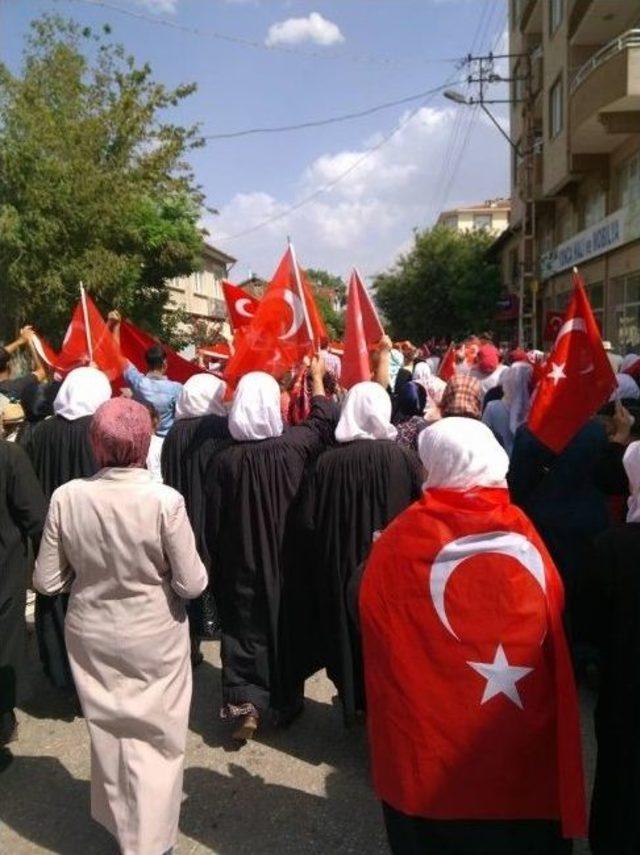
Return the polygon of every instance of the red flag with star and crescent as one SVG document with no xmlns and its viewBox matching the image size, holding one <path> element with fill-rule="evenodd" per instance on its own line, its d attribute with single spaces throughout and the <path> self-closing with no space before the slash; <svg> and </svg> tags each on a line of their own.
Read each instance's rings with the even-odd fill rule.
<svg viewBox="0 0 640 855">
<path fill-rule="evenodd" d="M 577 694 L 562 622 L 563 594 L 562 581 L 540 537 L 522 511 L 510 503 L 508 489 L 482 488 L 467 492 L 431 488 L 385 530 L 373 547 L 362 581 L 359 601 L 365 671 L 368 726 L 374 784 L 379 799 L 407 815 L 443 820 L 560 820 L 565 837 L 582 837 L 587 830 Z"/>
<path fill-rule="evenodd" d="M 227 281 L 222 281 L 223 292 L 229 315 L 231 325 L 233 332 L 248 325 L 255 315 L 260 302 L 258 299 L 249 294 L 239 286 Z"/>
<path fill-rule="evenodd" d="M 616 379 L 602 342 L 600 332 L 589 302 L 582 277 L 575 270 L 573 278 L 574 289 L 566 314 L 558 332 L 552 351 L 545 364 L 545 374 L 537 385 L 528 420 L 529 429 L 544 445 L 559 454 L 580 429 L 609 399 L 616 386 Z"/>
<path fill-rule="evenodd" d="M 242 329 L 242 335 L 235 338 L 235 351 L 224 370 L 225 380 L 233 387 L 244 374 L 254 371 L 263 371 L 279 379 L 284 373 L 312 353 L 316 346 L 316 334 L 311 318 L 319 313 L 310 304 L 313 298 L 297 264 L 293 250 L 289 247 L 283 257 L 259 304 L 256 314 L 249 324 Z"/>
</svg>

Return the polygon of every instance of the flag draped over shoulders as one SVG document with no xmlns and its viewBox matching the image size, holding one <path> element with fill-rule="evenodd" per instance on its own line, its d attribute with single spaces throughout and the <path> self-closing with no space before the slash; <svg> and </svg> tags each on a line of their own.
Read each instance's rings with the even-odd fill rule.
<svg viewBox="0 0 640 855">
<path fill-rule="evenodd" d="M 586 824 L 577 699 L 562 623 L 563 593 L 561 580 L 544 545 L 526 516 L 510 503 L 505 488 L 481 488 L 466 492 L 432 488 L 386 530 L 374 546 L 364 576 L 360 597 L 369 727 L 375 788 L 381 800 L 405 814 L 436 819 L 560 819 L 566 836 L 583 836 Z"/>
</svg>

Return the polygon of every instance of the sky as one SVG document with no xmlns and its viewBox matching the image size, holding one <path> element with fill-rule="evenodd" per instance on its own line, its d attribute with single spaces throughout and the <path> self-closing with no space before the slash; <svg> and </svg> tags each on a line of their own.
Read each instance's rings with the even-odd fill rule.
<svg viewBox="0 0 640 855">
<path fill-rule="evenodd" d="M 169 86 L 196 81 L 197 92 L 173 111 L 172 119 L 187 124 L 200 123 L 203 134 L 217 134 L 316 121 L 368 109 L 446 85 L 470 93 L 456 59 L 504 47 L 507 0 L 180 0 L 0 0 L 0 55 L 13 71 L 19 71 L 24 37 L 32 19 L 47 11 L 71 17 L 84 25 L 111 24 L 114 37 L 140 60 L 150 62 L 155 77 Z M 476 108 L 451 103 L 438 92 L 355 119 L 301 130 L 210 140 L 190 158 L 208 205 L 220 213 L 203 217 L 209 241 L 238 260 L 231 275 L 238 282 L 252 273 L 268 278 L 291 237 L 301 264 L 345 276 L 355 264 L 367 278 L 390 267 L 399 253 L 410 247 L 414 230 L 432 226 L 441 210 L 507 194 L 510 156 L 508 144 Z"/>
</svg>

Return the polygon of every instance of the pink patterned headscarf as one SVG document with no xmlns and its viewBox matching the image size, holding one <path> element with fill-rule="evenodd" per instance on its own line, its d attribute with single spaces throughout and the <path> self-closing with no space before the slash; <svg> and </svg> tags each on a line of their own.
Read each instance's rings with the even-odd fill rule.
<svg viewBox="0 0 640 855">
<path fill-rule="evenodd" d="M 96 461 L 100 467 L 144 468 L 151 440 L 152 426 L 150 414 L 144 406 L 130 399 L 120 397 L 111 399 L 100 406 L 93 416 L 90 427 L 90 440 Z"/>
</svg>

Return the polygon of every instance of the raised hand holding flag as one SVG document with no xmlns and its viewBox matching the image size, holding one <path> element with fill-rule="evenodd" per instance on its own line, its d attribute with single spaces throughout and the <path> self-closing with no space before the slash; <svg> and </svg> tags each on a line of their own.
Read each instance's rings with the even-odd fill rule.
<svg viewBox="0 0 640 855">
<path fill-rule="evenodd" d="M 62 377 L 75 368 L 94 363 L 112 382 L 119 377 L 122 371 L 122 361 L 116 343 L 96 306 L 81 286 L 81 298 L 76 306 L 55 364 L 55 374 Z"/>
<path fill-rule="evenodd" d="M 255 316 L 244 329 L 243 334 L 235 343 L 236 349 L 225 369 L 225 378 L 230 385 L 235 385 L 243 375 L 252 371 L 263 371 L 278 378 L 318 347 L 310 317 L 309 302 L 313 300 L 310 289 L 305 288 L 292 246 L 289 245 L 257 309 Z"/>
<path fill-rule="evenodd" d="M 573 279 L 574 291 L 563 322 L 560 328 L 551 353 L 545 364 L 546 371 L 536 389 L 528 421 L 529 430 L 544 444 L 556 453 L 560 453 L 578 431 L 609 399 L 616 385 L 616 379 L 603 346 L 599 330 L 586 293 L 584 281 L 575 268 Z"/>
</svg>

